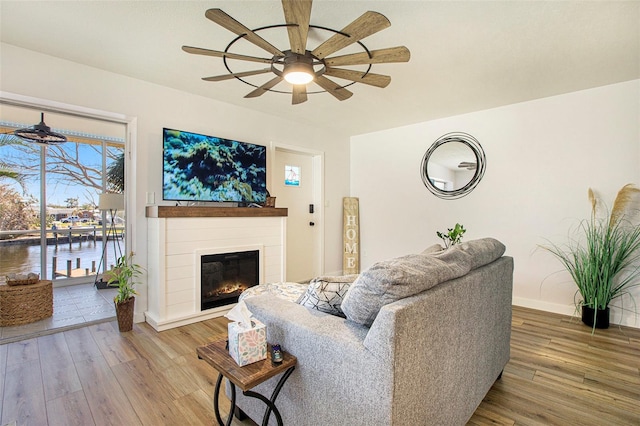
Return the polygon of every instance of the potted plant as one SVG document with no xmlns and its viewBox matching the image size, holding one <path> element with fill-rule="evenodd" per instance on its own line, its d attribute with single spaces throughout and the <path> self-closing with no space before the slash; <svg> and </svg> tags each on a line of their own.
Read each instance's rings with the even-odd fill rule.
<svg viewBox="0 0 640 426">
<path fill-rule="evenodd" d="M 598 218 L 596 213 L 598 202 L 592 190 L 587 191 L 592 205 L 591 219 L 582 221 L 577 229 L 583 234 L 564 245 L 551 244 L 542 248 L 550 252 L 560 261 L 570 274 L 577 287 L 576 295 L 581 295 L 576 304 L 577 308 L 582 308 L 582 322 L 594 328 L 609 328 L 609 305 L 611 301 L 629 292 L 630 288 L 640 285 L 640 226 L 631 222 L 632 214 L 637 213 L 640 200 L 640 190 L 630 184 L 623 187 L 618 193 L 610 214 L 608 218 Z"/>
<path fill-rule="evenodd" d="M 124 255 L 117 259 L 115 267 L 111 270 L 108 285 L 112 287 L 117 287 L 118 291 L 114 299 L 117 319 L 120 332 L 124 332 L 131 331 L 133 327 L 133 322 L 135 298 L 136 292 L 134 288 L 136 278 L 142 274 L 142 268 L 140 265 L 133 263 L 133 259 L 134 253 L 132 252 L 128 255 Z"/>
<path fill-rule="evenodd" d="M 445 249 L 446 249 L 461 242 L 463 234 L 467 231 L 464 229 L 463 225 L 457 223 L 453 228 L 448 228 L 448 233 L 436 232 L 437 236 L 442 239 L 445 245 Z"/>
</svg>

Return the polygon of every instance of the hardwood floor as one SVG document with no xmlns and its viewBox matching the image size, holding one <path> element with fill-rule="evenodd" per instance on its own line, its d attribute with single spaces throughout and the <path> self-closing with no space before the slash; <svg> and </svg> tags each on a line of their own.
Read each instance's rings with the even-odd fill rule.
<svg viewBox="0 0 640 426">
<path fill-rule="evenodd" d="M 606 330 L 596 330 L 595 334 L 578 319 L 514 306 L 513 313 L 511 348 L 511 358 L 503 373 L 502 379 L 496 382 L 470 420 L 469 424 L 539 425 L 640 425 L 640 329 L 614 326 Z"/>
<path fill-rule="evenodd" d="M 197 359 L 195 348 L 226 335 L 226 319 L 219 318 L 158 333 L 146 324 L 136 324 L 133 332 L 120 334 L 115 322 L 103 323 L 0 346 L 0 424 L 35 425 L 213 425 L 212 394 L 217 374 L 204 362 Z M 511 358 L 501 379 L 495 383 L 468 424 L 539 425 L 640 425 L 640 329 L 615 327 L 594 333 L 576 319 L 514 306 Z M 234 425 L 254 425 L 249 421 L 234 421 Z"/>
</svg>

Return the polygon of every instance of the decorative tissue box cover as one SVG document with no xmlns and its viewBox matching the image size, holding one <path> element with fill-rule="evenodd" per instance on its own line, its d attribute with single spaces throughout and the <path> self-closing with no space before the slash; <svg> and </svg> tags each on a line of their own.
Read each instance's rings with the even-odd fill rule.
<svg viewBox="0 0 640 426">
<path fill-rule="evenodd" d="M 250 329 L 245 329 L 239 326 L 237 322 L 228 323 L 229 353 L 239 366 L 243 366 L 249 364 L 266 359 L 267 357 L 266 326 L 259 321 L 254 319 L 251 323 L 255 326 Z"/>
</svg>

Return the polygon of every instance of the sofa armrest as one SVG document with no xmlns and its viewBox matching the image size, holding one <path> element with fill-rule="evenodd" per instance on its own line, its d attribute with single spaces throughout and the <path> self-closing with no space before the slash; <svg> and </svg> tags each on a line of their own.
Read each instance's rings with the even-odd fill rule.
<svg viewBox="0 0 640 426">
<path fill-rule="evenodd" d="M 285 351 L 290 346 L 284 342 L 292 342 L 294 346 L 303 341 L 310 341 L 316 344 L 324 342 L 329 345 L 342 346 L 343 350 L 360 351 L 364 349 L 363 341 L 368 331 L 368 328 L 346 320 L 342 318 L 307 308 L 271 295 L 262 295 L 245 299 L 246 305 L 255 317 L 267 325 L 267 340 L 272 343 L 280 343 Z"/>
<path fill-rule="evenodd" d="M 385 362 L 364 346 L 363 342 L 369 329 L 340 317 L 313 310 L 271 295 L 262 295 L 246 299 L 245 303 L 254 316 L 267 326 L 267 340 L 271 343 L 279 343 L 284 350 L 296 356 L 298 360 L 297 365 L 278 398 L 278 405 L 285 424 L 311 425 L 320 424 L 390 424 L 391 406 L 393 399 L 393 365 Z M 258 423 L 265 406 L 238 394 L 238 406 Z M 274 378 L 255 388 L 258 392 L 269 394 L 275 386 Z M 349 410 L 330 409 L 330 407 L 353 407 Z"/>
<path fill-rule="evenodd" d="M 375 351 L 387 359 L 393 356 L 395 388 L 393 424 L 420 424 L 427 417 L 430 424 L 465 424 L 474 412 L 509 360 L 510 346 L 513 258 L 504 256 L 494 262 L 474 270 L 462 277 L 441 284 L 417 295 L 397 301 L 383 307 L 373 323 L 363 343 L 371 351 Z"/>
</svg>

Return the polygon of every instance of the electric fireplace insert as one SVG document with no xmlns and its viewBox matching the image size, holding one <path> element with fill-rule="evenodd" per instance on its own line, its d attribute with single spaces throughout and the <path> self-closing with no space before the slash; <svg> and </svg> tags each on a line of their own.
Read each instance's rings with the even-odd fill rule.
<svg viewBox="0 0 640 426">
<path fill-rule="evenodd" d="M 201 311 L 238 302 L 239 295 L 246 289 L 259 284 L 259 250 L 206 255 L 201 256 Z"/>
</svg>

